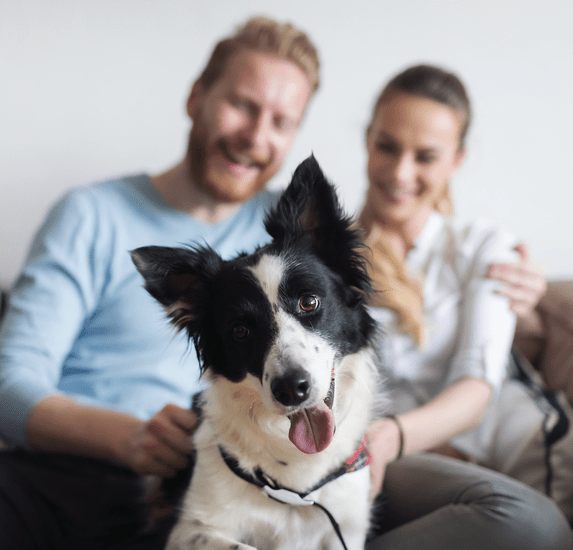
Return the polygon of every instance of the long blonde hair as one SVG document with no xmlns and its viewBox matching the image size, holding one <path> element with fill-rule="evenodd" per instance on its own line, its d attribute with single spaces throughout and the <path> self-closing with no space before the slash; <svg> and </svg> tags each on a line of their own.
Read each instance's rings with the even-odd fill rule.
<svg viewBox="0 0 573 550">
<path fill-rule="evenodd" d="M 372 204 L 368 201 L 361 211 L 358 222 L 364 231 L 366 244 L 370 251 L 368 255 L 368 270 L 376 291 L 372 296 L 371 303 L 375 306 L 388 308 L 396 313 L 398 330 L 412 337 L 418 345 L 423 346 L 425 335 L 425 327 L 423 311 L 423 296 L 421 282 L 414 280 L 407 270 L 403 260 L 396 255 L 389 241 L 388 235 L 383 226 L 379 224 Z M 440 68 L 428 65 L 419 65 L 410 68 L 397 75 L 384 87 L 375 104 L 372 119 L 376 116 L 379 107 L 394 93 L 405 93 L 431 99 L 450 107 L 462 115 L 462 122 L 460 126 L 459 150 L 463 150 L 471 119 L 471 109 L 469 97 L 460 79 L 455 75 Z M 446 185 L 443 194 L 434 206 L 435 210 L 445 215 L 452 215 L 453 208 L 449 185 Z"/>
</svg>

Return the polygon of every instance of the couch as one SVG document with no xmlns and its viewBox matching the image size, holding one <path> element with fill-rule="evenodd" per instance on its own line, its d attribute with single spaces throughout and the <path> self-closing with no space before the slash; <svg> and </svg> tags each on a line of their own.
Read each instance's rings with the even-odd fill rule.
<svg viewBox="0 0 573 550">
<path fill-rule="evenodd" d="M 569 401 L 573 406 L 573 280 L 554 280 L 548 282 L 548 290 L 535 309 L 529 316 L 518 323 L 514 341 L 514 346 L 526 356 L 538 372 L 540 372 L 547 386 L 556 390 L 562 390 Z"/>
</svg>

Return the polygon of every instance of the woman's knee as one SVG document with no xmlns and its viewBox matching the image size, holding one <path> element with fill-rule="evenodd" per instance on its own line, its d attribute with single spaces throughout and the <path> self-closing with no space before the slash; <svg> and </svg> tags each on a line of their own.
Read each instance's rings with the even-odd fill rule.
<svg viewBox="0 0 573 550">
<path fill-rule="evenodd" d="M 410 531 L 421 530 L 421 534 L 432 538 L 432 530 L 438 539 L 450 541 L 459 535 L 475 542 L 477 548 L 498 548 L 504 550 L 530 548 L 568 550 L 572 548 L 571 529 L 555 503 L 542 494 L 521 483 L 506 476 L 475 465 L 437 455 L 421 454 L 406 457 L 389 466 L 384 484 L 387 500 L 385 508 L 388 519 L 387 528 L 403 527 Z"/>
<path fill-rule="evenodd" d="M 460 496 L 460 504 L 467 506 L 475 513 L 481 516 L 494 537 L 498 540 L 503 540 L 506 548 L 521 548 L 551 550 L 570 550 L 573 546 L 573 539 L 571 527 L 555 502 L 544 495 L 520 482 L 494 472 L 485 471 L 486 480 L 470 485 Z"/>
</svg>

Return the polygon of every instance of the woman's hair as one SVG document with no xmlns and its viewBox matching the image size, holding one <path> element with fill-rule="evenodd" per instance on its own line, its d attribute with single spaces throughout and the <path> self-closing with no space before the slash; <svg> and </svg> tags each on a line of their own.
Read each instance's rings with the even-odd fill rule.
<svg viewBox="0 0 573 550">
<path fill-rule="evenodd" d="M 411 336 L 419 345 L 423 345 L 425 329 L 423 315 L 423 298 L 421 286 L 409 276 L 403 261 L 396 256 L 382 227 L 377 225 L 376 216 L 371 206 L 367 201 L 360 215 L 359 222 L 366 234 L 366 244 L 370 247 L 369 269 L 376 291 L 373 295 L 373 305 L 388 308 L 396 313 L 398 329 L 402 332 Z M 408 68 L 392 78 L 383 89 L 376 101 L 372 116 L 374 120 L 380 106 L 397 93 L 404 93 L 429 99 L 448 106 L 461 115 L 459 142 L 459 152 L 465 148 L 465 141 L 471 120 L 471 104 L 463 83 L 456 75 L 441 68 L 429 65 L 419 65 Z M 446 215 L 452 214 L 452 204 L 449 186 L 446 184 L 444 193 L 434 206 L 436 210 Z"/>
<path fill-rule="evenodd" d="M 393 77 L 386 85 L 378 97 L 374 108 L 372 118 L 374 118 L 380 105 L 396 93 L 405 93 L 429 99 L 445 105 L 462 115 L 462 121 L 460 125 L 459 150 L 464 150 L 465 140 L 471 120 L 471 104 L 465 88 L 460 79 L 453 73 L 435 66 L 421 64 L 409 68 Z"/>
<path fill-rule="evenodd" d="M 238 28 L 234 34 L 217 43 L 206 66 L 198 79 L 206 91 L 221 76 L 227 62 L 231 56 L 242 49 L 249 49 L 259 52 L 272 54 L 295 63 L 305 74 L 309 82 L 312 95 L 318 89 L 320 81 L 319 73 L 320 65 L 317 49 L 304 32 L 289 23 L 280 23 L 265 17 L 254 17 Z"/>
</svg>

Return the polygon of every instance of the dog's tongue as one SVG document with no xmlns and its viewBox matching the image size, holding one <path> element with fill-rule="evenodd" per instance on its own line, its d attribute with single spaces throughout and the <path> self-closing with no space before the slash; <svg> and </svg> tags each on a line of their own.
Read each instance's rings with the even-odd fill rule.
<svg viewBox="0 0 573 550">
<path fill-rule="evenodd" d="M 289 416 L 291 423 L 289 434 L 290 441 L 301 451 L 307 454 L 312 454 L 317 453 L 327 448 L 332 439 L 334 431 L 334 420 L 332 411 L 326 404 L 322 403 L 319 406 L 302 410 Z"/>
</svg>

